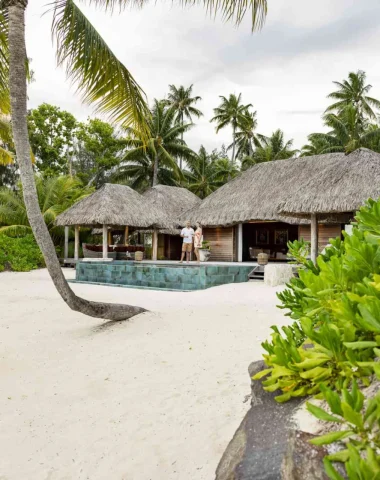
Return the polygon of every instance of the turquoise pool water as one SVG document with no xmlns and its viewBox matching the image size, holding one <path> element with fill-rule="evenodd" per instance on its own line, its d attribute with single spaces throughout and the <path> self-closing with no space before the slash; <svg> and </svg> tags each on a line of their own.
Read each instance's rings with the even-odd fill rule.
<svg viewBox="0 0 380 480">
<path fill-rule="evenodd" d="M 231 283 L 240 283 L 248 281 L 248 274 L 252 271 L 253 266 L 235 265 L 189 264 L 153 264 L 125 261 L 115 261 L 111 262 L 79 262 L 76 267 L 76 278 L 75 282 L 114 285 L 133 288 L 144 288 L 170 290 L 185 291 L 201 290 L 214 286 Z"/>
</svg>

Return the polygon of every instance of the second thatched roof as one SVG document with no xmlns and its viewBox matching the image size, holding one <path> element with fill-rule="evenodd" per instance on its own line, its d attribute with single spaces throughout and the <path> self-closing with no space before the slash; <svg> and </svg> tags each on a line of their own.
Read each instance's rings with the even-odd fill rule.
<svg viewBox="0 0 380 480">
<path fill-rule="evenodd" d="M 369 198 L 377 199 L 380 195 L 380 154 L 367 149 L 359 149 L 348 155 L 340 154 L 340 157 L 325 155 L 322 164 L 315 164 L 315 171 L 309 176 L 302 176 L 302 181 L 297 181 L 292 194 L 278 204 L 278 211 L 282 214 L 303 217 L 309 216 L 313 213 L 321 215 L 335 213 L 356 211 Z"/>
<path fill-rule="evenodd" d="M 226 226 L 249 221 L 284 221 L 290 223 L 300 223 L 305 221 L 296 218 L 297 214 L 317 212 L 322 213 L 328 218 L 328 214 L 354 211 L 369 197 L 377 198 L 380 194 L 380 154 L 364 149 L 360 149 L 348 155 L 337 153 L 275 161 L 257 164 L 220 188 L 208 197 L 199 205 L 179 218 L 183 221 L 188 219 L 193 223 L 198 221 L 205 226 Z"/>
<path fill-rule="evenodd" d="M 173 228 L 175 224 L 164 211 L 156 206 L 145 197 L 141 195 L 127 186 L 115 184 L 105 184 L 97 191 L 75 204 L 57 217 L 56 224 L 62 226 L 79 225 L 98 226 L 102 225 L 117 226 L 128 226 L 140 228 Z"/>
</svg>

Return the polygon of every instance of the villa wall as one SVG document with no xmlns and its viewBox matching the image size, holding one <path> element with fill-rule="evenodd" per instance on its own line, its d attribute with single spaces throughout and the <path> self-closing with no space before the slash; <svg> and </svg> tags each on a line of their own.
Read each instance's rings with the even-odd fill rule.
<svg viewBox="0 0 380 480">
<path fill-rule="evenodd" d="M 235 229 L 232 227 L 220 227 L 216 228 L 203 228 L 203 239 L 210 242 L 211 252 L 210 261 L 236 261 L 235 255 L 234 240 L 234 235 Z"/>
<path fill-rule="evenodd" d="M 341 233 L 344 228 L 344 225 L 338 224 L 329 225 L 319 224 L 318 227 L 318 247 L 319 251 L 323 250 L 329 243 L 329 239 L 332 238 L 340 237 Z M 310 225 L 299 225 L 299 239 L 303 238 L 305 241 L 310 242 L 311 240 L 311 232 Z"/>
</svg>

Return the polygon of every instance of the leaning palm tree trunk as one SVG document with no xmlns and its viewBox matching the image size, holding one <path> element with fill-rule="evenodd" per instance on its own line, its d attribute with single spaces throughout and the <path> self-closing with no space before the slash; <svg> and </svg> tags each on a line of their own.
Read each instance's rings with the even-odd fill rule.
<svg viewBox="0 0 380 480">
<path fill-rule="evenodd" d="M 154 163 L 153 176 L 152 183 L 152 187 L 156 186 L 158 183 L 158 170 L 159 158 L 157 153 L 155 156 Z"/>
<path fill-rule="evenodd" d="M 235 156 L 236 138 L 236 128 L 234 124 L 233 129 L 233 140 L 232 153 L 232 157 L 231 162 L 233 166 L 235 161 Z"/>
<path fill-rule="evenodd" d="M 24 200 L 30 225 L 44 257 L 48 271 L 59 293 L 71 309 L 94 317 L 112 320 L 125 320 L 146 310 L 139 307 L 124 305 L 91 302 L 76 296 L 69 286 L 62 272 L 53 243 L 41 213 L 39 206 L 30 155 L 30 149 L 27 125 L 27 98 L 26 75 L 25 18 L 25 11 L 27 4 L 27 0 L 8 0 L 9 22 L 10 83 L 12 119 L 13 133 L 17 158 L 23 189 Z"/>
</svg>

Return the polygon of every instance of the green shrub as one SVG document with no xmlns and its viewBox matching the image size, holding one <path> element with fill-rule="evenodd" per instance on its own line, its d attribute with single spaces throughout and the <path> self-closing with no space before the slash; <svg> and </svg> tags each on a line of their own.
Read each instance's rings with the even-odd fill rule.
<svg viewBox="0 0 380 480">
<path fill-rule="evenodd" d="M 289 244 L 290 254 L 300 264 L 299 277 L 291 280 L 286 290 L 278 294 L 281 306 L 294 321 L 293 325 L 280 329 L 273 327 L 272 339 L 261 344 L 265 350 L 264 359 L 268 368 L 252 378 L 263 379 L 264 389 L 268 391 L 282 390 L 282 394 L 275 398 L 281 403 L 291 398 L 315 394 L 326 399 L 331 409 L 332 415 L 310 404 L 308 409 L 320 419 L 348 424 L 345 431 L 329 434 L 316 440 L 317 444 L 346 440 L 346 448 L 335 455 L 326 457 L 324 463 L 329 478 L 337 480 L 342 478 L 333 467 L 331 461 L 344 461 L 349 480 L 380 479 L 380 394 L 368 403 L 363 412 L 364 397 L 357 387 L 369 385 L 374 375 L 380 379 L 380 264 L 380 201 L 369 200 L 357 213 L 352 234 L 343 233 L 344 239 L 330 239 L 331 245 L 317 258 L 317 265 L 313 265 L 305 256 L 305 242 L 294 242 Z M 352 391 L 347 390 L 352 384 Z"/>
<path fill-rule="evenodd" d="M 0 271 L 8 270 L 17 271 L 29 271 L 33 269 L 39 268 L 44 266 L 44 260 L 39 248 L 34 239 L 33 235 L 26 235 L 25 237 L 15 238 L 2 234 L 0 234 Z"/>
</svg>

